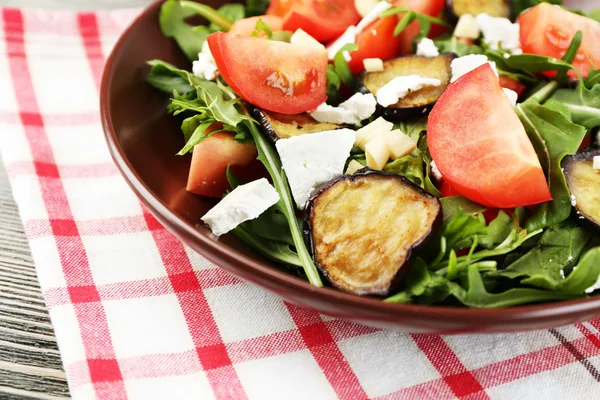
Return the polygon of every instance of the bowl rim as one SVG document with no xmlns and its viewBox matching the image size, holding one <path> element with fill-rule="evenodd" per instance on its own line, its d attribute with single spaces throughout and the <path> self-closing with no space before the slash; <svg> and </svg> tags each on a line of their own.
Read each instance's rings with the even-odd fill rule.
<svg viewBox="0 0 600 400">
<path fill-rule="evenodd" d="M 218 260 L 233 264 L 239 269 L 267 280 L 272 280 L 289 293 L 305 294 L 310 292 L 322 302 L 337 303 L 352 307 L 358 311 L 387 316 L 389 320 L 396 320 L 399 316 L 408 317 L 413 315 L 446 321 L 457 320 L 481 326 L 487 323 L 522 323 L 526 325 L 534 325 L 536 321 L 548 320 L 597 310 L 600 315 L 600 296 L 572 300 L 502 308 L 481 309 L 461 307 L 387 303 L 378 299 L 353 295 L 328 287 L 316 287 L 301 279 L 283 271 L 274 269 L 254 260 L 217 240 L 210 234 L 199 231 L 191 224 L 175 214 L 143 181 L 125 155 L 118 139 L 112 119 L 109 95 L 113 76 L 115 72 L 116 56 L 133 28 L 161 5 L 165 0 L 156 0 L 141 11 L 120 35 L 105 63 L 100 89 L 100 111 L 104 134 L 111 156 L 122 176 L 141 201 L 153 214 L 158 216 L 165 227 L 181 240 L 191 242 L 198 242 L 205 252 L 199 253 L 221 268 Z"/>
</svg>

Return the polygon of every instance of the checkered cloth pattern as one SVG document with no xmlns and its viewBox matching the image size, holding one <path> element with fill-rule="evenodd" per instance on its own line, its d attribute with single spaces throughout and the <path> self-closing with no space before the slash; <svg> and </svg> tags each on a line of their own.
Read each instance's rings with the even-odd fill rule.
<svg viewBox="0 0 600 400">
<path fill-rule="evenodd" d="M 293 306 L 258 288 L 238 280 L 191 251 L 165 230 L 140 204 L 114 166 L 105 145 L 98 115 L 98 93 L 103 63 L 118 35 L 137 11 L 84 13 L 2 9 L 0 20 L 0 150 L 25 227 L 41 285 L 55 330 L 72 396 L 76 399 L 366 399 L 591 399 L 600 397 L 600 320 L 549 330 L 508 335 L 458 336 L 407 334 L 378 330 L 327 317 Z"/>
</svg>

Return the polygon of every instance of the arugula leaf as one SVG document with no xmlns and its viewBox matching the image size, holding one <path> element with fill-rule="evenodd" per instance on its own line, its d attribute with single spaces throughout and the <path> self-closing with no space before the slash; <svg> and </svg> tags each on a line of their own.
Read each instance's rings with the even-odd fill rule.
<svg viewBox="0 0 600 400">
<path fill-rule="evenodd" d="M 254 30 L 250 36 L 257 37 L 262 33 L 264 33 L 267 39 L 271 39 L 273 34 L 273 33 L 269 26 L 260 18 L 259 18 L 257 22 Z"/>
<path fill-rule="evenodd" d="M 535 6 L 539 4 L 544 2 L 553 4 L 558 5 L 562 5 L 564 1 L 560 0 L 512 0 L 511 5 L 513 19 L 517 17 L 520 13 L 527 9 Z"/>
<path fill-rule="evenodd" d="M 447 224 L 456 216 L 461 213 L 474 216 L 475 215 L 482 214 L 486 209 L 486 207 L 472 201 L 462 196 L 441 197 L 440 201 L 443 209 L 443 222 Z"/>
<path fill-rule="evenodd" d="M 583 296 L 580 294 L 576 294 L 559 292 L 528 288 L 512 288 L 500 293 L 489 293 L 484 284 L 480 273 L 476 265 L 469 265 L 467 273 L 467 291 L 459 285 L 450 281 L 449 285 L 454 289 L 452 293 L 454 297 L 467 306 L 475 308 L 493 308 L 514 306 L 531 303 L 572 299 Z"/>
<path fill-rule="evenodd" d="M 262 15 L 264 15 L 268 6 L 270 2 L 270 0 L 246 0 L 246 10 L 248 17 Z"/>
<path fill-rule="evenodd" d="M 380 14 L 380 17 L 383 18 L 398 14 L 403 14 L 394 31 L 394 36 L 397 36 L 405 30 L 408 25 L 417 20 L 421 29 L 420 33 L 417 37 L 417 39 L 427 36 L 431 28 L 431 24 L 435 24 L 447 27 L 451 26 L 447 22 L 440 18 L 434 17 L 405 8 L 399 7 L 391 7 Z"/>
<path fill-rule="evenodd" d="M 234 23 L 230 17 L 241 19 L 239 18 L 243 18 L 244 7 L 240 5 L 224 5 L 219 9 L 224 11 L 224 14 L 205 4 L 198 3 L 194 1 L 179 0 L 180 5 L 186 10 L 194 15 L 195 14 L 203 17 L 209 21 L 214 30 L 221 30 L 228 31 Z"/>
<path fill-rule="evenodd" d="M 573 122 L 590 129 L 600 126 L 600 84 L 596 84 L 589 90 L 584 83 L 580 82 L 575 89 L 559 89 L 551 98 L 566 107 L 570 112 Z"/>
<path fill-rule="evenodd" d="M 339 91 L 341 85 L 341 81 L 338 75 L 335 70 L 335 68 L 332 64 L 328 64 L 326 74 L 326 80 L 327 84 L 326 88 L 327 94 L 327 104 L 337 104 L 341 102 L 343 98 Z"/>
<path fill-rule="evenodd" d="M 191 82 L 196 81 L 196 77 L 188 71 L 181 70 L 170 64 L 160 60 L 151 60 L 146 63 L 152 67 L 146 79 L 149 84 L 159 90 L 169 93 L 178 92 L 176 93 L 185 94 L 194 91 L 194 88 Z"/>
<path fill-rule="evenodd" d="M 583 36 L 582 31 L 578 30 L 574 36 L 567 50 L 561 59 L 568 63 L 572 63 L 575 58 L 580 47 L 582 42 Z M 566 71 L 562 71 L 557 74 L 556 80 L 562 84 L 567 83 L 568 79 L 567 76 Z"/>
<path fill-rule="evenodd" d="M 507 53 L 502 50 L 495 50 L 487 49 L 485 53 L 491 61 L 494 61 L 499 69 L 509 72 L 520 73 L 531 76 L 531 74 L 549 71 L 556 71 L 561 72 L 570 70 L 575 68 L 570 63 L 550 57 L 531 54 L 520 54 L 516 55 Z"/>
<path fill-rule="evenodd" d="M 560 224 L 552 226 L 545 231 L 537 245 L 511 264 L 507 268 L 488 274 L 492 276 L 503 277 L 512 279 L 521 278 L 520 284 L 529 285 L 548 290 L 556 290 L 564 279 L 566 273 L 579 259 L 591 236 L 589 233 L 571 221 L 566 221 Z"/>
<path fill-rule="evenodd" d="M 302 263 L 296 253 L 291 249 L 289 244 L 267 240 L 252 234 L 247 231 L 245 226 L 242 224 L 234 229 L 231 233 L 269 259 L 278 262 L 298 267 L 302 267 Z"/>
<path fill-rule="evenodd" d="M 305 243 L 301 227 L 296 217 L 295 210 L 288 183 L 279 158 L 272 146 L 263 136 L 258 129 L 254 121 L 246 120 L 245 124 L 253 138 L 258 150 L 258 158 L 264 165 L 272 179 L 274 187 L 280 195 L 280 199 L 276 206 L 283 214 L 287 219 L 296 250 L 303 268 L 310 283 L 318 287 L 322 286 L 322 281 Z"/>
<path fill-rule="evenodd" d="M 518 104 L 516 110 L 535 148 L 541 163 L 545 170 L 553 200 L 539 205 L 525 223 L 525 228 L 530 231 L 555 225 L 567 219 L 571 211 L 571 200 L 566 180 L 561 168 L 562 159 L 567 155 L 575 154 L 587 132 L 585 128 L 575 124 L 560 112 L 541 105 L 535 101 L 527 101 L 526 103 Z"/>
<path fill-rule="evenodd" d="M 341 48 L 334 56 L 333 63 L 335 71 L 339 78 L 346 86 L 350 88 L 354 88 L 356 84 L 356 78 L 349 67 L 347 62 L 344 56 L 344 52 L 350 52 L 358 50 L 358 46 L 353 43 L 348 43 Z"/>
<path fill-rule="evenodd" d="M 596 84 L 600 83 L 600 69 L 597 70 L 591 69 L 587 77 L 584 81 L 585 87 L 589 89 L 592 89 Z"/>
<path fill-rule="evenodd" d="M 232 23 L 241 19 L 245 18 L 245 14 L 246 12 L 245 7 L 241 4 L 234 3 L 232 4 L 225 4 L 218 8 L 217 12 L 224 18 L 226 18 L 228 22 Z M 232 26 L 223 26 L 223 21 L 217 22 L 211 22 L 210 26 L 209 24 L 209 29 L 213 31 L 229 30 Z"/>
<path fill-rule="evenodd" d="M 187 1 L 167 0 L 161 7 L 159 13 L 159 24 L 162 32 L 166 37 L 174 39 L 187 58 L 191 61 L 196 60 L 208 35 L 215 30 L 229 30 L 233 22 L 228 18 L 209 6 L 191 1 Z M 186 22 L 186 19 L 194 15 L 199 15 L 210 21 L 213 28 L 202 26 L 193 27 Z"/>
<path fill-rule="evenodd" d="M 581 258 L 577 266 L 574 267 L 572 271 L 561 284 L 558 289 L 559 291 L 574 293 L 582 293 L 596 283 L 600 275 L 600 247 L 597 247 L 590 250 L 585 254 Z"/>
<path fill-rule="evenodd" d="M 455 53 L 460 57 L 467 55 L 476 54 L 484 54 L 485 52 L 483 48 L 479 46 L 475 45 L 467 45 L 462 43 L 458 41 L 456 37 L 452 35 L 447 37 L 434 40 L 435 45 L 439 49 L 440 53 L 447 52 Z"/>
</svg>

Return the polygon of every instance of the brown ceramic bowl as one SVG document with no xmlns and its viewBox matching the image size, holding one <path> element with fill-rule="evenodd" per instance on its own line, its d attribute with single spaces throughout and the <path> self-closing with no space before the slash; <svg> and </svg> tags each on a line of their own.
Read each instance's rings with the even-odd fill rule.
<svg viewBox="0 0 600 400">
<path fill-rule="evenodd" d="M 164 38 L 159 29 L 157 18 L 160 1 L 145 10 L 123 34 L 108 60 L 102 81 L 101 94 L 101 113 L 108 146 L 119 169 L 135 193 L 161 223 L 179 239 L 214 263 L 241 278 L 265 288 L 289 302 L 316 310 L 325 314 L 373 326 L 411 332 L 451 333 L 468 332 L 508 332 L 553 327 L 585 320 L 600 314 L 600 297 L 574 301 L 501 309 L 479 310 L 475 309 L 391 304 L 347 294 L 331 288 L 316 288 L 284 271 L 255 253 L 230 234 L 218 240 L 204 227 L 198 226 L 199 218 L 216 203 L 212 200 L 187 193 L 185 189 L 190 158 L 174 155 L 184 145 L 178 122 L 165 112 L 166 98 L 145 83 L 146 61 L 152 59 L 162 59 L 181 67 L 190 67 L 189 63 L 171 40 Z M 225 2 L 216 0 L 204 0 L 210 6 L 217 6 Z"/>
</svg>

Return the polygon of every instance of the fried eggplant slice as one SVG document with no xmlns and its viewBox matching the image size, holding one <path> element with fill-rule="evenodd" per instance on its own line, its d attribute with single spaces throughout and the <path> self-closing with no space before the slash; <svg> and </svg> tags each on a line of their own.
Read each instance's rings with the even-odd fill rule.
<svg viewBox="0 0 600 400">
<path fill-rule="evenodd" d="M 331 123 L 326 123 L 318 122 L 307 113 L 292 115 L 276 113 L 264 110 L 254 107 L 252 114 L 258 121 L 271 140 L 275 142 L 279 139 L 283 139 L 302 135 L 343 128 L 344 126 Z"/>
<path fill-rule="evenodd" d="M 364 93 L 372 93 L 376 95 L 377 91 L 397 76 L 403 76 L 418 75 L 424 78 L 434 78 L 441 80 L 441 85 L 437 86 L 427 87 L 411 93 L 402 98 L 396 103 L 387 107 L 377 106 L 377 113 L 387 119 L 397 120 L 414 117 L 429 112 L 449 84 L 452 76 L 451 63 L 456 56 L 452 53 L 445 53 L 435 57 L 407 56 L 384 61 L 384 70 L 380 72 L 364 72 L 361 77 L 361 85 L 360 90 Z"/>
<path fill-rule="evenodd" d="M 572 198 L 572 202 L 578 216 L 576 219 L 600 233 L 600 171 L 593 169 L 593 158 L 600 156 L 600 149 L 588 148 L 570 157 L 566 158 L 563 166 L 568 185 Z"/>
<path fill-rule="evenodd" d="M 345 175 L 324 186 L 311 199 L 308 217 L 309 235 L 315 262 L 334 287 L 358 295 L 377 295 L 384 296 L 394 290 L 407 268 L 412 251 L 434 233 L 441 220 L 442 212 L 440 201 L 403 177 L 364 168 L 351 175 Z"/>
<path fill-rule="evenodd" d="M 492 17 L 511 18 L 511 11 L 510 0 L 447 0 L 446 5 L 446 13 L 453 22 L 457 21 L 462 15 L 467 14 L 474 16 L 485 13 Z"/>
</svg>

